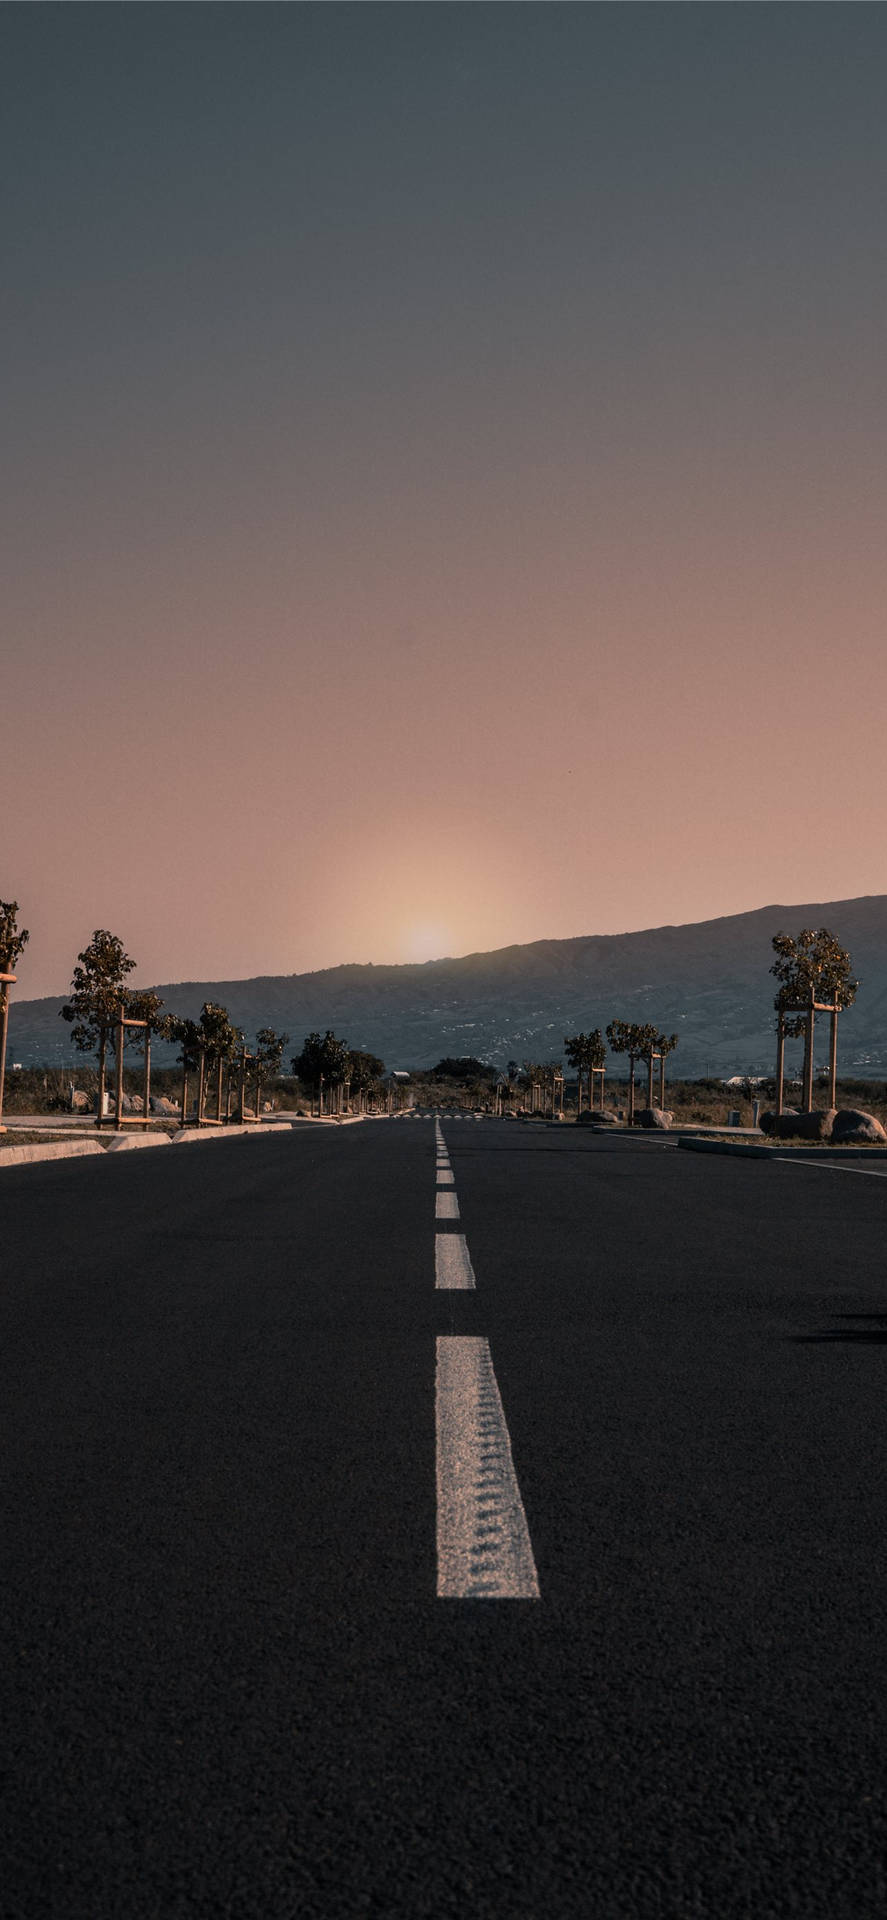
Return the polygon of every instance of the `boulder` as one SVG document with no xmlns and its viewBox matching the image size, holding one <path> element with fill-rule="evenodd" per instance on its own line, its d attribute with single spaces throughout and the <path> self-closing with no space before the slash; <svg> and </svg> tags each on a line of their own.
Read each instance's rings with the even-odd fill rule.
<svg viewBox="0 0 887 1920">
<path fill-rule="evenodd" d="M 777 1117 L 774 1110 L 766 1110 L 760 1114 L 758 1123 L 761 1131 L 766 1135 L 772 1134 L 776 1125 Z M 786 1119 L 797 1112 L 795 1108 L 788 1107 L 783 1109 L 782 1119 Z"/>
<path fill-rule="evenodd" d="M 835 1112 L 831 1136 L 833 1143 L 844 1144 L 887 1141 L 887 1132 L 875 1116 L 862 1110 L 842 1109 Z"/>
<path fill-rule="evenodd" d="M 602 1124 L 607 1125 L 616 1123 L 616 1115 L 608 1109 L 594 1109 L 590 1111 L 586 1108 L 578 1117 L 578 1123 L 584 1125 L 593 1125 Z"/>
<path fill-rule="evenodd" d="M 636 1124 L 646 1129 L 666 1129 L 670 1127 L 674 1117 L 673 1112 L 653 1107 L 640 1110 L 636 1115 Z"/>
<path fill-rule="evenodd" d="M 774 1139 L 787 1139 L 795 1138 L 807 1141 L 827 1141 L 831 1139 L 836 1113 L 836 1109 L 817 1109 L 806 1111 L 786 1110 L 779 1117 L 772 1113 L 762 1117 L 762 1128 L 765 1117 L 771 1124 L 762 1129 Z"/>
<path fill-rule="evenodd" d="M 178 1107 L 168 1097 L 161 1095 L 151 1095 L 149 1100 L 150 1112 L 159 1114 L 170 1115 L 178 1114 Z"/>
</svg>

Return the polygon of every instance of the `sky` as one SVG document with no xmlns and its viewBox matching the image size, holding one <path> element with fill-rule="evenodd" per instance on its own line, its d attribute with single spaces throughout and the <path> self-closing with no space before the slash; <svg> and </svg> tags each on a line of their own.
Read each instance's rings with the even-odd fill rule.
<svg viewBox="0 0 887 1920">
<path fill-rule="evenodd" d="M 95 927 L 119 933 L 145 982 L 299 972 L 349 961 L 398 962 L 887 890 L 884 853 L 887 337 L 887 9 L 871 5 L 561 4 L 18 5 L 0 9 L 0 164 L 6 187 L 2 329 L 2 898 L 17 898 L 32 940 L 19 966 L 19 996 L 61 993 Z"/>
</svg>

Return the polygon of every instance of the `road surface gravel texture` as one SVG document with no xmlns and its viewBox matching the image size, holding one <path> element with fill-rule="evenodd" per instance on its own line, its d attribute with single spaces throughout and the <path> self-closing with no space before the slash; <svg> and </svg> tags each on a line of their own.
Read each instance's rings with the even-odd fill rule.
<svg viewBox="0 0 887 1920">
<path fill-rule="evenodd" d="M 884 1914 L 887 1487 L 887 1180 L 677 1152 L 668 1142 L 485 1121 L 442 1121 L 461 1217 L 436 1223 L 434 1123 L 405 1119 L 231 1144 L 224 1153 L 136 1154 L 7 1170 L 2 1184 L 3 1670 L 2 1920 L 395 1920 L 628 1915 L 639 1920 L 870 1916 Z M 435 1556 L 435 1348 L 441 1338 L 488 1341 L 538 1578 L 539 1598 L 438 1598 Z M 476 1286 L 435 1287 L 435 1232 L 465 1235 Z"/>
</svg>

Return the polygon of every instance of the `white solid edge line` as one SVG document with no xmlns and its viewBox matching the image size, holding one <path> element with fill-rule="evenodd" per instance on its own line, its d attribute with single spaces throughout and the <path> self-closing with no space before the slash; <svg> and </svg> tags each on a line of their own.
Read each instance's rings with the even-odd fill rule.
<svg viewBox="0 0 887 1920">
<path fill-rule="evenodd" d="M 476 1286 L 475 1276 L 469 1255 L 465 1235 L 438 1232 L 435 1237 L 435 1289 L 475 1290 Z"/>
<path fill-rule="evenodd" d="M 487 1340 L 481 1337 L 439 1336 L 436 1345 L 437 1596 L 443 1598 L 476 1599 L 539 1599 L 539 1584 L 526 1517 L 515 1472 L 508 1429 Z"/>
<path fill-rule="evenodd" d="M 794 1159 L 788 1156 L 773 1155 L 774 1161 L 779 1164 L 786 1164 L 798 1167 L 809 1167 L 819 1171 L 829 1171 L 860 1175 L 867 1177 L 887 1178 L 887 1171 L 870 1168 L 843 1166 L 823 1161 Z"/>
</svg>

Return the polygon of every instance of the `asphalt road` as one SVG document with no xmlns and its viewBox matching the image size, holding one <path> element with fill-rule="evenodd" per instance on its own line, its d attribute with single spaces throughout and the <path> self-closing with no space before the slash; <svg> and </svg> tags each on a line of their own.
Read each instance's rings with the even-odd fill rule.
<svg viewBox="0 0 887 1920">
<path fill-rule="evenodd" d="M 444 1121 L 459 1218 L 435 1222 L 435 1125 L 405 1120 L 5 1170 L 0 1174 L 3 1540 L 3 1920 L 350 1920 L 350 1916 L 661 1917 L 870 1916 L 887 1910 L 884 1698 L 887 1179 L 807 1166 L 693 1155 L 655 1139 L 595 1139 L 571 1129 Z M 435 1342 L 487 1340 L 538 1581 L 538 1599 L 440 1598 L 436 1537 Z M 476 1288 L 435 1287 L 435 1230 L 465 1237 Z M 491 1412 L 485 1472 L 498 1472 Z"/>
</svg>

